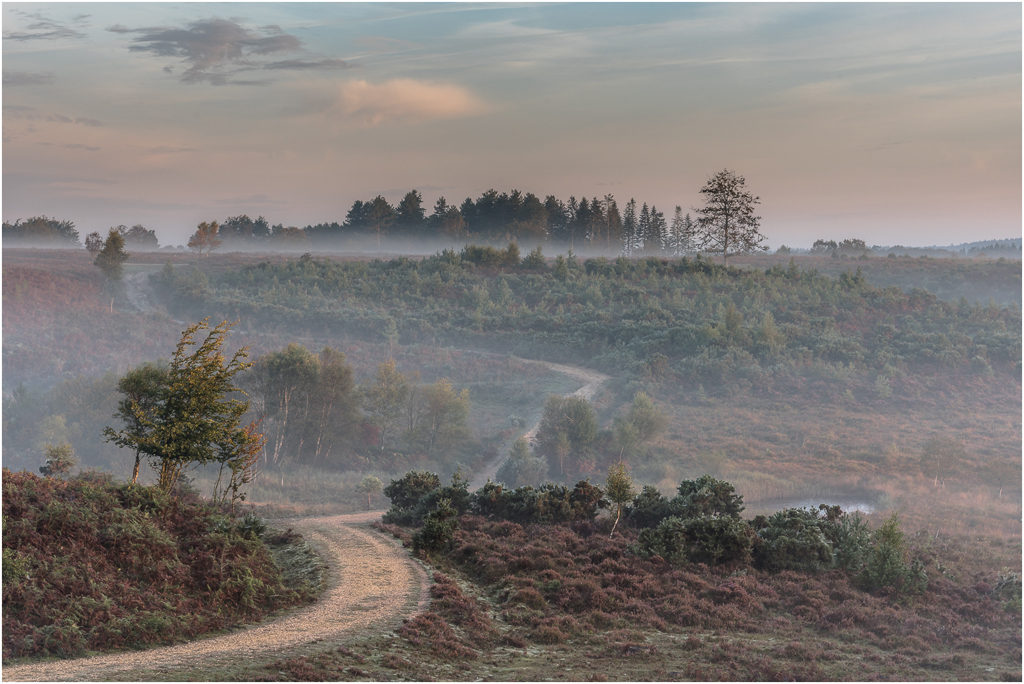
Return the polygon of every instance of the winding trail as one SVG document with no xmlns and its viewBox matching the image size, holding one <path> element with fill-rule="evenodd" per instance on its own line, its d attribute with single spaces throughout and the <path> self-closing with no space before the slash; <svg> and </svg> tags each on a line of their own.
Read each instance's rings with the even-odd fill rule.
<svg viewBox="0 0 1024 684">
<path fill-rule="evenodd" d="M 300 532 L 324 558 L 330 567 L 327 590 L 315 604 L 244 630 L 174 646 L 69 660 L 3 667 L 3 681 L 108 681 L 113 673 L 136 669 L 160 669 L 170 673 L 185 668 L 229 666 L 241 657 L 285 656 L 289 649 L 316 641 L 329 642 L 349 637 L 368 629 L 375 632 L 397 626 L 403 618 L 426 609 L 429 599 L 429 581 L 423 566 L 411 558 L 398 542 L 370 528 L 368 523 L 380 517 L 379 511 L 319 518 L 289 519 L 274 522 Z"/>
<path fill-rule="evenodd" d="M 565 396 L 575 396 L 590 400 L 595 396 L 602 385 L 610 377 L 596 371 L 575 366 L 516 358 L 522 362 L 540 364 L 554 371 L 574 378 L 583 382 L 583 386 Z M 470 480 L 469 489 L 474 491 L 485 485 L 488 479 L 494 480 L 498 468 L 505 458 L 513 440 L 501 445 L 498 450 L 498 455 Z M 534 438 L 541 422 L 539 417 L 523 436 L 530 442 Z"/>
<path fill-rule="evenodd" d="M 325 560 L 330 569 L 327 589 L 315 604 L 239 631 L 173 646 L 75 659 L 3 667 L 3 681 L 108 681 L 114 673 L 145 669 L 161 669 L 172 678 L 176 670 L 230 666 L 241 658 L 287 657 L 288 651 L 313 642 L 337 642 L 367 631 L 375 633 L 401 623 L 402 619 L 427 609 L 430 583 L 425 567 L 411 557 L 397 541 L 370 528 L 369 523 L 380 518 L 380 511 L 325 517 L 275 520 L 275 527 L 289 527 L 302 534 Z M 521 359 L 525 363 L 536 363 L 585 383 L 569 395 L 592 399 L 609 376 L 594 371 L 568 365 Z M 126 277 L 128 299 L 143 313 L 153 310 L 148 300 L 148 272 Z M 474 491 L 493 478 L 510 445 L 503 444 L 497 457 L 471 480 L 470 489 Z M 531 440 L 539 427 L 539 418 L 524 436 Z"/>
</svg>

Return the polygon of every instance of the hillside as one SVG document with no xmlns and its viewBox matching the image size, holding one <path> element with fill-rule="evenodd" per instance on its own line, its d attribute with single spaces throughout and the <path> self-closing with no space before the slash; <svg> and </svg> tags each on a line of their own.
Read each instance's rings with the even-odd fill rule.
<svg viewBox="0 0 1024 684">
<path fill-rule="evenodd" d="M 66 656 L 179 642 L 207 633 L 258 621 L 277 609 L 313 601 L 319 588 L 321 564 L 300 538 L 265 534 L 265 523 L 251 515 L 238 521 L 218 514 L 195 498 L 172 498 L 150 487 L 117 484 L 106 474 L 86 473 L 70 481 L 42 478 L 27 472 L 3 471 L 3 660 L 31 656 Z"/>
</svg>

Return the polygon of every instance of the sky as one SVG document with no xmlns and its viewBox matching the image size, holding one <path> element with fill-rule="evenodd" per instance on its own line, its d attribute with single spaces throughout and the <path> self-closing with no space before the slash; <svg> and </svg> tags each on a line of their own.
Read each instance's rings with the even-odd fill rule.
<svg viewBox="0 0 1024 684">
<path fill-rule="evenodd" d="M 676 205 L 689 212 L 701 205 L 700 189 L 718 170 L 732 169 L 760 199 L 761 228 L 770 246 L 808 247 L 817 239 L 863 238 L 870 245 L 930 245 L 1022 236 L 1022 11 L 1020 3 L 798 4 L 751 3 L 450 3 L 3 3 L 3 220 L 42 215 L 73 220 L 81 234 L 140 223 L 156 232 L 162 244 L 183 244 L 199 223 L 244 214 L 293 227 L 342 220 L 353 202 L 383 195 L 394 205 L 412 188 L 422 193 L 428 214 L 439 196 L 455 204 L 492 188 L 561 198 L 613 195 L 622 208 L 630 198 L 655 205 L 670 218 Z"/>
</svg>

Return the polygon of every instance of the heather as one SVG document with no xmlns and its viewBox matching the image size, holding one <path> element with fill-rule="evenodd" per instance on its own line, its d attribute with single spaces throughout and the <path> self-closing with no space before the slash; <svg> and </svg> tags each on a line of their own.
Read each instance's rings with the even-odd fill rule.
<svg viewBox="0 0 1024 684">
<path fill-rule="evenodd" d="M 428 555 L 439 571 L 430 613 L 413 618 L 399 631 L 430 664 L 431 635 L 444 629 L 449 661 L 500 663 L 506 651 L 495 643 L 516 644 L 550 654 L 551 660 L 575 661 L 576 673 L 589 672 L 615 680 L 645 662 L 651 671 L 640 679 L 768 680 L 1019 679 L 1021 613 L 1019 575 L 998 565 L 1007 560 L 999 551 L 968 540 L 938 542 L 919 530 L 908 534 L 908 559 L 927 568 L 928 586 L 919 594 L 865 589 L 855 573 L 827 566 L 819 570 L 763 570 L 745 561 L 713 566 L 634 554 L 640 531 L 629 527 L 609 538 L 610 518 L 550 525 L 516 523 L 465 514 L 445 552 Z M 459 610 L 442 618 L 443 607 L 455 602 Z M 514 659 L 527 668 L 535 657 Z M 431 672 L 426 663 L 416 672 Z"/>
<path fill-rule="evenodd" d="M 151 487 L 116 483 L 107 476 L 89 472 L 69 481 L 41 477 L 25 472 L 3 471 L 3 658 L 55 655 L 62 656 L 177 642 L 206 633 L 260 620 L 274 610 L 310 600 L 316 591 L 316 573 L 286 584 L 271 549 L 294 539 L 270 537 L 261 521 L 252 515 L 237 520 L 219 513 L 186 492 L 174 498 Z"/>
</svg>

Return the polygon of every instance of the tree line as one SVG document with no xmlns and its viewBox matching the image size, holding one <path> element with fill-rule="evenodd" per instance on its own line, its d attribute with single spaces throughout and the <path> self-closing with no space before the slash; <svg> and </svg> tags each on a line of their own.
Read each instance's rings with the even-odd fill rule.
<svg viewBox="0 0 1024 684">
<path fill-rule="evenodd" d="M 202 256 L 224 245 L 230 247 L 268 248 L 339 247 L 349 242 L 374 243 L 380 249 L 384 237 L 416 242 L 454 241 L 547 243 L 575 250 L 585 248 L 626 255 L 643 254 L 682 255 L 705 249 L 728 256 L 735 253 L 765 251 L 754 206 L 760 201 L 745 189 L 745 178 L 725 169 L 711 177 L 701 191 L 706 205 L 693 209 L 696 219 L 677 205 L 670 220 L 654 205 L 631 198 L 621 210 L 613 194 L 590 198 L 570 196 L 566 202 L 550 194 L 541 199 L 531 192 L 487 190 L 475 200 L 469 196 L 457 206 L 441 196 L 428 216 L 421 193 L 413 188 L 394 206 L 382 196 L 354 201 L 342 222 L 321 223 L 300 228 L 271 225 L 263 215 L 253 219 L 245 214 L 200 224 L 188 240 L 188 247 Z M 3 224 L 4 243 L 35 242 L 79 246 L 79 236 L 72 223 L 43 217 Z M 110 228 L 120 233 L 129 249 L 154 250 L 160 246 L 153 231 L 139 225 Z M 92 252 L 101 250 L 104 240 L 96 231 L 87 236 L 85 246 Z"/>
</svg>

